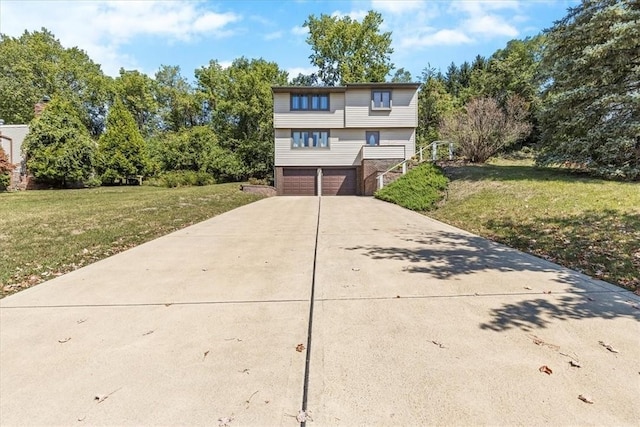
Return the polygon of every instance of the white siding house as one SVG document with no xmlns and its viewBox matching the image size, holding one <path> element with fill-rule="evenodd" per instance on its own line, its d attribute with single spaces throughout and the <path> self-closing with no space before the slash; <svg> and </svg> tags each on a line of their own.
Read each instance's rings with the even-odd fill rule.
<svg viewBox="0 0 640 427">
<path fill-rule="evenodd" d="M 375 190 L 377 174 L 415 154 L 415 136 L 417 124 L 417 83 L 370 83 L 366 84 L 350 84 L 339 87 L 310 87 L 290 86 L 273 88 L 275 141 L 275 185 L 279 195 L 371 195 Z"/>
</svg>

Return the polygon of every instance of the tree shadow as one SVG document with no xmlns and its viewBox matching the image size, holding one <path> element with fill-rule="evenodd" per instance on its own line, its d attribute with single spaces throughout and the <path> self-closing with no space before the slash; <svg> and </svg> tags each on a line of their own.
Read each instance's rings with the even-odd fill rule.
<svg viewBox="0 0 640 427">
<path fill-rule="evenodd" d="M 632 291 L 636 290 L 640 284 L 640 214 L 630 213 L 607 209 L 600 211 L 586 211 L 579 215 L 551 216 L 516 221 L 510 218 L 489 219 L 483 226 L 493 231 L 496 240 L 509 246 L 540 256 L 567 267 L 581 271 L 590 276 L 614 283 Z"/>
<path fill-rule="evenodd" d="M 530 299 L 513 303 L 509 303 L 490 310 L 491 321 L 479 324 L 481 329 L 497 331 L 504 331 L 517 328 L 527 332 L 536 329 L 545 328 L 554 322 L 560 320 L 577 320 L 589 318 L 614 319 L 620 317 L 628 317 L 640 321 L 640 302 L 629 299 L 632 294 L 621 293 L 580 294 L 563 295 L 554 299 L 550 298 L 546 299 L 540 298 Z"/>
<path fill-rule="evenodd" d="M 447 231 L 432 231 L 416 237 L 398 236 L 402 241 L 414 243 L 413 248 L 403 244 L 395 246 L 363 245 L 345 248 L 357 252 L 376 260 L 400 260 L 410 263 L 403 271 L 416 274 L 426 274 L 439 280 L 448 280 L 457 276 L 470 275 L 482 271 L 552 273 L 548 279 L 571 286 L 569 290 L 544 297 L 538 295 L 531 295 L 532 299 L 526 299 L 527 295 L 517 294 L 523 301 L 505 304 L 500 307 L 491 310 L 489 321 L 481 324 L 479 328 L 500 331 L 516 328 L 527 330 L 546 327 L 555 320 L 594 318 L 612 319 L 618 317 L 631 317 L 640 319 L 640 310 L 634 307 L 640 306 L 640 301 L 629 292 L 613 289 L 578 272 L 564 268 L 547 261 L 477 236 Z M 632 305 L 625 301 L 635 299 Z"/>
<path fill-rule="evenodd" d="M 541 167 L 522 165 L 502 165 L 480 164 L 468 164 L 464 165 L 442 165 L 446 176 L 452 181 L 459 180 L 470 180 L 515 181 L 529 180 L 544 181 L 583 182 L 603 182 L 602 179 L 594 178 L 582 172 L 556 168 Z"/>
</svg>

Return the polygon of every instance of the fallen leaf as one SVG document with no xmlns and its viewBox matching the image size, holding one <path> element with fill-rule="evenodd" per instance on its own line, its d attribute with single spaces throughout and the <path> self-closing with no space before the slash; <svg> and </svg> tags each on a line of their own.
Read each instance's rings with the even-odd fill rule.
<svg viewBox="0 0 640 427">
<path fill-rule="evenodd" d="M 85 322 L 88 320 L 85 318 L 83 319 L 81 319 L 77 321 L 77 324 L 80 324 Z"/>
<path fill-rule="evenodd" d="M 206 358 L 210 351 L 208 350 L 206 351 L 205 351 L 203 356 L 203 360 Z"/>
<path fill-rule="evenodd" d="M 442 343 L 438 341 L 432 340 L 431 342 L 435 345 L 436 345 L 441 348 L 446 348 Z"/>
<path fill-rule="evenodd" d="M 581 395 L 578 396 L 578 400 L 579 399 L 584 402 L 589 404 L 593 404 L 594 403 L 590 396 L 586 396 L 581 394 Z"/>
<path fill-rule="evenodd" d="M 356 267 L 352 268 L 352 271 L 360 271 L 360 268 L 354 268 Z"/>
<path fill-rule="evenodd" d="M 298 352 L 302 352 L 305 348 L 305 346 L 301 343 L 296 346 L 296 351 Z"/>
<path fill-rule="evenodd" d="M 581 368 L 581 364 L 577 361 L 571 360 L 570 361 L 569 360 L 570 366 L 574 367 Z"/>
<path fill-rule="evenodd" d="M 539 368 L 539 371 L 545 373 L 549 375 L 551 375 L 553 371 L 548 367 L 548 366 L 544 365 Z"/>
<path fill-rule="evenodd" d="M 606 343 L 602 341 L 599 341 L 599 344 L 606 348 L 608 350 L 613 353 L 619 353 L 619 351 L 609 344 Z"/>
<path fill-rule="evenodd" d="M 154 330 L 150 330 L 143 334 L 143 336 L 146 336 L 151 334 L 154 333 Z"/>
<path fill-rule="evenodd" d="M 70 337 L 63 339 L 57 341 L 60 343 L 65 343 L 71 340 L 71 337 Z"/>
<path fill-rule="evenodd" d="M 524 289 L 528 290 L 532 290 L 533 289 L 529 286 L 525 286 Z"/>
</svg>

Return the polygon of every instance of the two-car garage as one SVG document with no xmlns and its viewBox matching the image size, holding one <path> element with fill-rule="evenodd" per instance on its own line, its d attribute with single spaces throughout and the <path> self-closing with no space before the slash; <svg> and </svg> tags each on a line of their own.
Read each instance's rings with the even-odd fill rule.
<svg viewBox="0 0 640 427">
<path fill-rule="evenodd" d="M 357 187 L 357 168 L 283 168 L 281 177 L 282 181 L 278 187 L 281 187 L 281 195 L 302 196 L 317 196 L 319 188 L 322 196 L 349 195 L 354 195 L 358 194 Z"/>
</svg>

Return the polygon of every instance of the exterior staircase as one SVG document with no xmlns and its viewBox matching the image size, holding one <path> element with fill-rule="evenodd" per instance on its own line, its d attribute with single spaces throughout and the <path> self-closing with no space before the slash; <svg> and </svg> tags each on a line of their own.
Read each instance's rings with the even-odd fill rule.
<svg viewBox="0 0 640 427">
<path fill-rule="evenodd" d="M 449 160 L 453 160 L 453 143 L 446 141 L 435 141 L 430 144 L 421 147 L 417 153 L 411 158 L 397 164 L 385 171 L 378 174 L 377 177 L 377 188 L 378 190 L 389 184 L 408 172 L 409 170 L 426 161 L 430 161 L 435 162 L 438 157 L 438 146 L 445 145 L 449 146 L 448 154 Z M 431 150 L 431 156 L 429 159 L 424 151 L 430 148 Z"/>
</svg>

